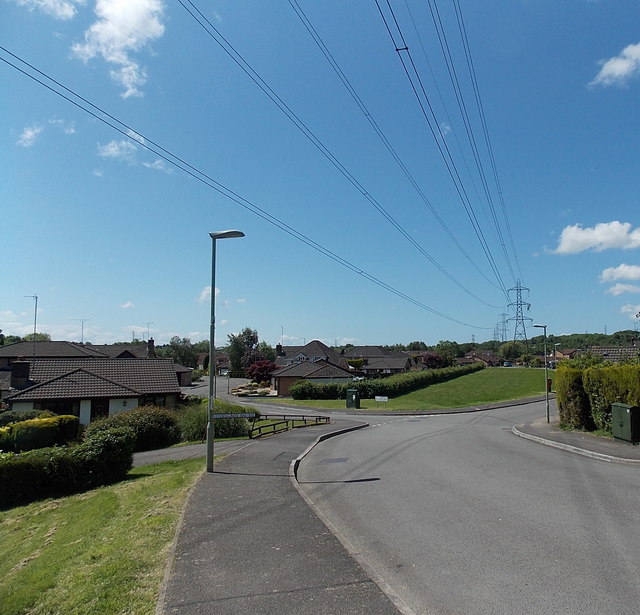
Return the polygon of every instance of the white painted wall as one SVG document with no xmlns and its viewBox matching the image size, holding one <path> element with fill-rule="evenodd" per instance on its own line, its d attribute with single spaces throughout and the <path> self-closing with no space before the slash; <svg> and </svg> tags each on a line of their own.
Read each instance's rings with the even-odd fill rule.
<svg viewBox="0 0 640 615">
<path fill-rule="evenodd" d="M 117 414 L 117 413 L 134 409 L 138 406 L 138 399 L 134 398 L 129 398 L 125 399 L 111 399 L 109 403 L 109 415 Z"/>
</svg>

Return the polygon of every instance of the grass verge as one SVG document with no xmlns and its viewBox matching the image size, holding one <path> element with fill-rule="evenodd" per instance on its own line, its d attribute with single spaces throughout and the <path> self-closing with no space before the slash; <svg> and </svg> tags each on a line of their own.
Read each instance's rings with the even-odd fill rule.
<svg viewBox="0 0 640 615">
<path fill-rule="evenodd" d="M 170 461 L 132 469 L 127 481 L 74 496 L 40 502 L 0 512 L 0 601 L 2 615 L 125 615 L 152 615 L 155 611 L 167 557 L 183 507 L 186 495 L 203 470 L 202 458 L 182 461 Z"/>
<path fill-rule="evenodd" d="M 532 368 L 487 368 L 478 372 L 460 377 L 450 381 L 429 386 L 417 391 L 391 399 L 387 402 L 377 402 L 372 399 L 361 400 L 361 409 L 371 411 L 427 411 L 469 407 L 536 396 L 544 395 L 545 387 L 544 370 Z M 345 409 L 345 400 L 287 400 L 287 403 L 309 407 L 332 409 Z"/>
</svg>

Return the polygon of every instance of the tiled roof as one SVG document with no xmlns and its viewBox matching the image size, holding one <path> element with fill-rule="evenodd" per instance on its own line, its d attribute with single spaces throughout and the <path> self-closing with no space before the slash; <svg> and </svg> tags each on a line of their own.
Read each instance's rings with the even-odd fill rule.
<svg viewBox="0 0 640 615">
<path fill-rule="evenodd" d="M 124 386 L 97 375 L 89 371 L 80 368 L 68 373 L 64 374 L 42 383 L 38 384 L 11 396 L 11 401 L 32 401 L 44 399 L 80 399 L 103 398 L 123 398 L 138 397 L 140 392 Z"/>
<path fill-rule="evenodd" d="M 409 360 L 408 357 L 401 358 L 393 357 L 384 357 L 386 358 L 370 359 L 367 364 L 362 366 L 362 371 L 376 370 L 393 369 L 395 370 L 400 369 L 405 369 Z"/>
<path fill-rule="evenodd" d="M 303 355 L 308 358 L 311 362 L 321 359 L 326 359 L 333 364 L 347 366 L 346 361 L 341 355 L 318 340 L 314 340 L 303 346 L 294 346 L 282 347 L 282 352 L 286 356 L 277 356 L 275 361 L 276 365 L 281 366 L 290 365 L 299 355 Z"/>
<path fill-rule="evenodd" d="M 351 373 L 338 366 L 332 364 L 324 360 L 314 362 L 305 361 L 288 366 L 275 371 L 272 375 L 277 378 L 282 377 L 315 378 L 326 378 L 330 377 L 351 378 Z"/>
<path fill-rule="evenodd" d="M 89 371 L 98 376 L 143 394 L 179 393 L 179 385 L 171 359 L 107 359 L 37 360 L 31 364 L 30 376 L 31 380 L 41 383 L 71 372 L 79 368 Z"/>
<path fill-rule="evenodd" d="M 598 354 L 603 356 L 606 361 L 618 362 L 628 360 L 636 360 L 640 359 L 640 347 L 634 346 L 627 347 L 605 346 L 592 346 L 587 348 L 587 352 L 594 354 Z"/>
<path fill-rule="evenodd" d="M 349 359 L 366 358 L 379 358 L 391 355 L 380 346 L 355 346 L 344 353 L 344 357 Z"/>
<path fill-rule="evenodd" d="M 111 358 L 129 358 L 133 357 L 138 358 L 147 358 L 149 350 L 147 343 L 128 343 L 126 344 L 96 345 L 92 344 L 87 345 L 87 348 L 105 355 Z"/>
<path fill-rule="evenodd" d="M 27 359 L 35 356 L 37 358 L 61 358 L 68 359 L 98 357 L 105 358 L 107 355 L 97 350 L 92 350 L 79 344 L 65 341 L 38 341 L 34 342 L 18 342 L 11 344 L 0 346 L 0 358 L 6 358 L 13 359 L 21 357 Z"/>
</svg>

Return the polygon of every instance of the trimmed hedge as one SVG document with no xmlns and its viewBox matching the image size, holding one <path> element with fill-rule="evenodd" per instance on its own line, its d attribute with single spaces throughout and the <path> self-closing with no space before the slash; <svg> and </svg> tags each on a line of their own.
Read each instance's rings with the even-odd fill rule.
<svg viewBox="0 0 640 615">
<path fill-rule="evenodd" d="M 146 451 L 168 447 L 179 442 L 181 438 L 180 429 L 176 412 L 164 408 L 152 406 L 141 406 L 131 410 L 118 413 L 93 422 L 87 428 L 86 433 L 91 434 L 101 431 L 109 430 L 115 427 L 128 427 L 134 432 L 135 436 L 134 452 Z"/>
<path fill-rule="evenodd" d="M 292 385 L 289 390 L 289 394 L 295 399 L 346 399 L 346 389 L 355 389 L 359 391 L 361 399 L 371 399 L 377 396 L 386 396 L 392 398 L 418 390 L 434 384 L 440 383 L 479 371 L 484 368 L 483 364 L 477 363 L 472 365 L 443 368 L 397 374 L 384 378 L 371 379 L 352 382 L 348 384 L 329 383 L 325 384 L 315 384 L 307 380 L 302 380 Z"/>
<path fill-rule="evenodd" d="M 114 483 L 124 479 L 132 466 L 134 434 L 130 428 L 118 427 L 88 435 L 82 443 L 71 447 L 56 447 L 39 449 L 19 454 L 8 453 L 0 455 L 0 507 L 5 508 L 51 497 L 59 497 Z"/>
<path fill-rule="evenodd" d="M 0 429 L 0 450 L 7 452 L 21 452 L 65 444 L 77 440 L 79 435 L 79 418 L 72 415 L 62 415 L 49 418 L 37 418 L 11 423 Z"/>
<path fill-rule="evenodd" d="M 611 433 L 611 403 L 620 402 L 632 405 L 640 405 L 640 365 L 626 365 L 594 366 L 583 369 L 565 366 L 561 362 L 556 373 L 556 390 L 561 426 L 592 431 L 597 428 Z"/>
<path fill-rule="evenodd" d="M 45 410 L 8 410 L 0 413 L 0 427 L 3 427 L 11 423 L 19 422 L 36 418 L 49 418 L 57 416 L 55 413 Z"/>
</svg>

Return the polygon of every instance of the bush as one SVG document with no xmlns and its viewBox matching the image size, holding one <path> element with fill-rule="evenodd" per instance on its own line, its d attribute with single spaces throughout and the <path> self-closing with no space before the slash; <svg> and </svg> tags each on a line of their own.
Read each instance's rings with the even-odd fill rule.
<svg viewBox="0 0 640 615">
<path fill-rule="evenodd" d="M 556 373 L 555 383 L 556 397 L 561 427 L 567 427 L 573 429 L 585 429 L 590 431 L 596 428 L 592 418 L 589 399 L 584 389 L 582 375 L 584 370 L 566 367 L 561 364 Z"/>
<path fill-rule="evenodd" d="M 4 508 L 50 497 L 58 497 L 113 483 L 124 479 L 132 465 L 135 435 L 131 429 L 121 427 L 101 431 L 88 435 L 82 443 L 74 446 L 45 448 L 18 454 L 9 453 L 0 455 L 0 507 Z"/>
<path fill-rule="evenodd" d="M 0 427 L 3 427 L 11 423 L 19 422 L 31 419 L 40 418 L 49 418 L 57 416 L 55 413 L 44 410 L 25 410 L 23 411 L 11 410 L 0 413 Z"/>
<path fill-rule="evenodd" d="M 114 427 L 128 427 L 135 433 L 135 443 L 134 452 L 164 448 L 180 442 L 180 429 L 176 412 L 163 408 L 152 406 L 141 406 L 132 410 L 118 413 L 91 423 L 87 428 L 87 435 L 99 431 L 109 430 Z"/>
<path fill-rule="evenodd" d="M 202 403 L 198 405 L 190 404 L 180 408 L 177 413 L 178 423 L 181 434 L 181 440 L 186 442 L 195 441 L 202 441 L 206 440 L 207 416 L 208 402 Z"/>
<path fill-rule="evenodd" d="M 50 418 L 32 419 L 11 423 L 0 429 L 0 450 L 15 452 L 21 452 L 58 445 L 63 445 L 78 439 L 79 430 L 79 418 L 71 415 L 55 416 Z"/>
</svg>

